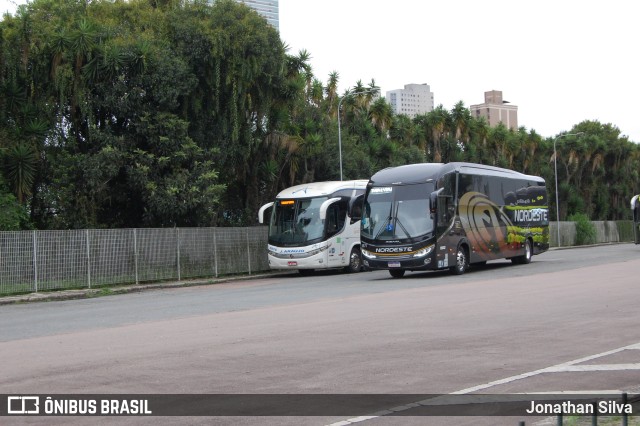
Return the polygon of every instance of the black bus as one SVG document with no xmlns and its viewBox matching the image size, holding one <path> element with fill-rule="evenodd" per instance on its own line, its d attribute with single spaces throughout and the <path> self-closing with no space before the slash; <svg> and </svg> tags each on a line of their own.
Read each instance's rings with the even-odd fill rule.
<svg viewBox="0 0 640 426">
<path fill-rule="evenodd" d="M 631 206 L 633 218 L 634 240 L 635 244 L 640 244 L 640 195 L 635 195 L 631 200 Z"/>
<path fill-rule="evenodd" d="M 371 269 L 387 269 L 393 277 L 402 278 L 407 271 L 449 269 L 455 274 L 463 274 L 471 264 L 482 264 L 490 260 L 506 258 L 516 263 L 530 263 L 531 257 L 549 249 L 549 220 L 546 188 L 544 179 L 505 169 L 477 164 L 460 163 L 424 163 L 388 168 L 378 172 L 370 178 L 365 195 L 361 225 L 361 246 L 364 266 Z"/>
</svg>

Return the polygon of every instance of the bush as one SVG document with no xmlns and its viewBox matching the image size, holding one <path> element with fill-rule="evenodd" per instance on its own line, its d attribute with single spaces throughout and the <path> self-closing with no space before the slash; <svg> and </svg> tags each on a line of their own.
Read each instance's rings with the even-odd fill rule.
<svg viewBox="0 0 640 426">
<path fill-rule="evenodd" d="M 576 245 L 585 245 L 594 244 L 596 241 L 596 230 L 593 224 L 585 214 L 581 213 L 577 213 L 569 216 L 568 220 L 576 223 Z"/>
<path fill-rule="evenodd" d="M 29 220 L 28 214 L 26 208 L 20 204 L 18 202 L 14 195 L 8 192 L 1 176 L 0 179 L 0 231 L 14 231 L 29 228 L 28 224 Z"/>
</svg>

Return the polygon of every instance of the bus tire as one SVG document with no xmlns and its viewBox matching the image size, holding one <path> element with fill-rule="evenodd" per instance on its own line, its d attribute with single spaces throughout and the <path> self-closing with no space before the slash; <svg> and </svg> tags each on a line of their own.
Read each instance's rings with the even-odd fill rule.
<svg viewBox="0 0 640 426">
<path fill-rule="evenodd" d="M 405 274 L 405 270 L 401 269 L 390 269 L 389 271 L 390 275 L 394 278 L 402 278 Z"/>
<path fill-rule="evenodd" d="M 353 273 L 360 272 L 362 268 L 362 264 L 361 253 L 359 247 L 354 247 L 351 252 L 349 259 L 349 263 L 347 267 L 345 267 L 346 272 Z"/>
<path fill-rule="evenodd" d="M 532 258 L 532 249 L 531 240 L 527 239 L 524 244 L 524 253 L 523 255 L 512 258 L 512 262 L 515 264 L 528 264 L 531 262 Z"/>
<path fill-rule="evenodd" d="M 469 260 L 468 251 L 464 245 L 460 245 L 456 251 L 455 262 L 455 266 L 451 267 L 450 270 L 453 274 L 457 275 L 461 275 L 465 273 L 469 266 Z"/>
</svg>

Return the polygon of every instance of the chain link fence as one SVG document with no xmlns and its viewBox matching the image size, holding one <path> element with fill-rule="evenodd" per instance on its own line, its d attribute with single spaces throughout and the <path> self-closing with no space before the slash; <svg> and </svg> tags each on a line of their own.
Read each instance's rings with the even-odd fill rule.
<svg viewBox="0 0 640 426">
<path fill-rule="evenodd" d="M 269 270 L 267 255 L 268 227 L 222 228 L 210 228 L 71 230 L 0 232 L 0 295 L 74 288 L 88 288 L 111 285 L 212 277 Z"/>
</svg>

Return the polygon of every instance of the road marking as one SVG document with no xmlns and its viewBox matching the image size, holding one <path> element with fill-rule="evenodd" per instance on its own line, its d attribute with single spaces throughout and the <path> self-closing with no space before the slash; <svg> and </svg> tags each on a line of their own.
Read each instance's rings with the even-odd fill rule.
<svg viewBox="0 0 640 426">
<path fill-rule="evenodd" d="M 549 372 L 559 372 L 563 368 L 568 368 L 576 364 L 577 364 L 618 353 L 624 350 L 640 350 L 640 343 L 636 343 L 631 345 L 604 352 L 563 363 L 553 366 L 517 375 L 476 386 L 451 393 L 454 394 L 464 394 L 474 392 L 495 386 L 509 383 L 518 380 Z"/>
<path fill-rule="evenodd" d="M 551 368 L 547 369 L 547 372 L 578 372 L 601 371 L 615 371 L 636 370 L 640 370 L 640 364 L 636 363 L 634 364 L 613 364 L 591 365 L 580 365 L 562 366 L 555 368 Z"/>
<path fill-rule="evenodd" d="M 596 354 L 537 370 L 520 374 L 464 389 L 450 393 L 449 395 L 463 395 L 487 389 L 496 386 L 510 383 L 519 380 L 546 373 L 591 371 L 615 371 L 640 370 L 640 364 L 636 363 L 624 364 L 601 364 L 575 365 L 621 352 L 625 350 L 640 350 L 640 342 L 634 344 Z M 443 396 L 425 400 L 389 409 L 369 415 L 356 417 L 329 424 L 328 426 L 347 426 L 353 424 L 362 422 L 384 416 L 394 412 L 403 411 L 413 408 L 420 405 L 433 405 L 435 400 L 447 398 L 445 394 Z M 560 391 L 556 392 L 546 392 L 547 393 L 585 394 L 595 392 L 593 391 Z M 615 391 L 596 391 L 600 393 L 621 393 L 620 389 Z M 541 394 L 545 392 L 536 392 L 530 394 Z"/>
</svg>

